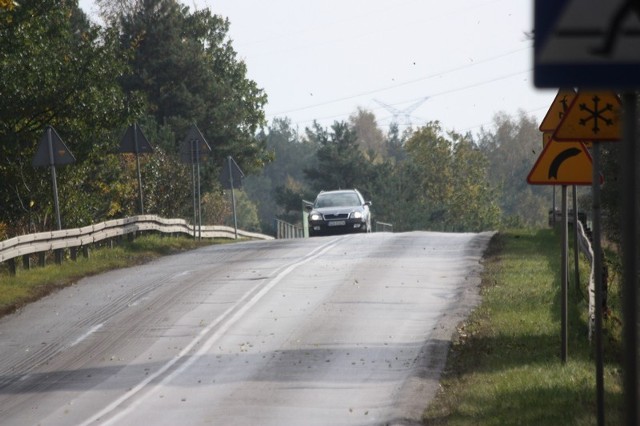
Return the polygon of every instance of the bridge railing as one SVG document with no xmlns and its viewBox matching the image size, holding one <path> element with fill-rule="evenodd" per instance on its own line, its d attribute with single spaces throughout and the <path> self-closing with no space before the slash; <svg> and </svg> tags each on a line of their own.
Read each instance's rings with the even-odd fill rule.
<svg viewBox="0 0 640 426">
<path fill-rule="evenodd" d="M 276 239 L 278 239 L 304 238 L 304 230 L 303 228 L 286 222 L 275 218 Z"/>
<path fill-rule="evenodd" d="M 594 268 L 594 262 L 593 264 L 594 255 L 590 240 L 587 235 L 581 222 L 579 220 L 578 225 L 578 246 L 580 250 L 585 256 L 590 265 L 590 270 L 588 286 L 588 298 L 589 336 L 589 340 L 591 340 L 592 335 L 595 323 L 595 291 Z"/>
<path fill-rule="evenodd" d="M 223 238 L 236 239 L 236 233 L 234 228 L 226 226 L 207 226 L 197 227 L 182 219 L 168 219 L 153 215 L 141 215 L 112 220 L 79 228 L 22 235 L 0 242 L 0 263 L 8 262 L 11 273 L 15 274 L 15 259 L 23 256 L 23 262 L 28 265 L 28 256 L 34 254 L 40 254 L 42 264 L 46 253 L 52 251 L 56 253 L 56 262 L 60 264 L 61 258 L 60 253 L 65 249 L 70 249 L 74 259 L 79 247 L 86 255 L 86 249 L 92 244 L 109 239 L 126 235 L 134 235 L 138 232 L 153 231 L 169 234 L 184 234 L 198 236 L 202 238 Z M 238 230 L 238 237 L 253 239 L 273 239 L 273 237 L 261 234 Z"/>
<path fill-rule="evenodd" d="M 377 221 L 375 223 L 375 232 L 393 232 L 393 224 Z"/>
</svg>

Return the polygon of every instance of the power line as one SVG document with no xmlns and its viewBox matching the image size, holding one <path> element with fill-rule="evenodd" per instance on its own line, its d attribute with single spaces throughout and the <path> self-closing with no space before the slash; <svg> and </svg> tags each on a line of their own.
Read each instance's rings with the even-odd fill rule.
<svg viewBox="0 0 640 426">
<path fill-rule="evenodd" d="M 533 69 L 526 69 L 528 70 L 508 74 L 498 77 L 483 81 L 468 85 L 439 92 L 429 95 L 429 98 L 432 98 L 445 95 L 478 87 L 527 73 L 531 73 Z M 297 121 L 296 124 L 310 123 L 314 121 L 321 121 L 335 119 L 341 117 L 347 116 L 353 112 L 348 113 L 335 114 L 330 116 L 318 117 L 313 119 Z M 400 103 L 415 102 L 424 98 L 424 97 L 408 100 Z M 380 107 L 378 108 L 373 108 L 373 111 L 379 110 L 384 107 Z M 274 114 L 272 118 L 276 117 Z M 295 110 L 290 112 L 296 112 Z"/>
<path fill-rule="evenodd" d="M 328 105 L 361 97 L 368 96 L 373 94 L 390 90 L 424 81 L 430 79 L 443 76 L 450 73 L 470 68 L 482 64 L 494 61 L 522 51 L 531 49 L 532 45 L 527 47 L 516 49 L 511 51 L 469 64 L 463 65 L 415 79 L 388 86 L 359 93 L 323 102 L 313 104 L 297 108 L 277 112 L 269 115 L 271 117 L 275 117 Z"/>
</svg>

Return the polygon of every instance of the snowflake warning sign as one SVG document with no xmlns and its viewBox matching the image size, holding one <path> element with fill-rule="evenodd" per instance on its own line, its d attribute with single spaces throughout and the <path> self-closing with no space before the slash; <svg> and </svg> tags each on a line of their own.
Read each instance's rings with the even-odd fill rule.
<svg viewBox="0 0 640 426">
<path fill-rule="evenodd" d="M 553 135 L 553 139 L 560 142 L 565 141 L 617 141 L 621 139 L 621 102 L 615 92 L 579 91 L 558 125 Z"/>
</svg>

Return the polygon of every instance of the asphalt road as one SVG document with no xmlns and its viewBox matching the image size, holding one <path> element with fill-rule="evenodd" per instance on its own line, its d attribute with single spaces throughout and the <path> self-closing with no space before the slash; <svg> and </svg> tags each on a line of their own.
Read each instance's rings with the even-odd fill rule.
<svg viewBox="0 0 640 426">
<path fill-rule="evenodd" d="M 434 393 L 454 328 L 478 301 L 480 259 L 492 234 L 455 234 L 414 232 L 252 242 L 213 246 L 163 258 L 152 263 L 88 278 L 0 320 L 0 423 L 4 425 L 406 425 L 415 424 Z"/>
</svg>

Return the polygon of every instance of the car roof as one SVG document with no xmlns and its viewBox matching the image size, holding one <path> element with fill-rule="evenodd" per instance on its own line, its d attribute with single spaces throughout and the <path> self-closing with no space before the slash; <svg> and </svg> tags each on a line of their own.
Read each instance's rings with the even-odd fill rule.
<svg viewBox="0 0 640 426">
<path fill-rule="evenodd" d="M 318 194 L 318 196 L 327 194 L 344 193 L 351 193 L 356 192 L 354 193 L 358 193 L 360 192 L 356 189 L 342 189 L 338 190 L 322 191 Z"/>
</svg>

